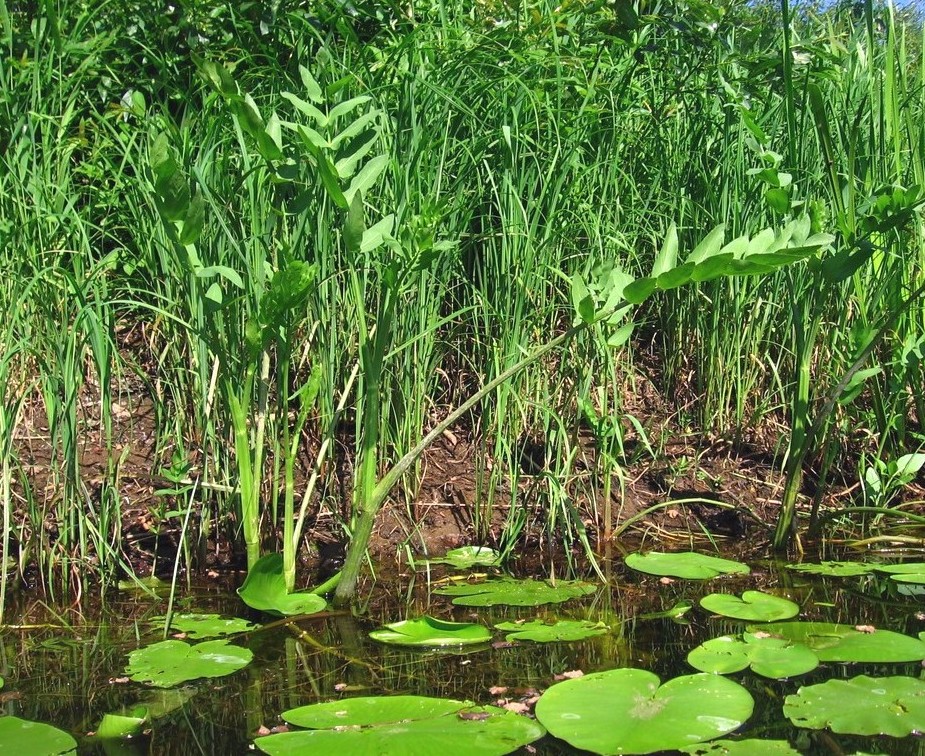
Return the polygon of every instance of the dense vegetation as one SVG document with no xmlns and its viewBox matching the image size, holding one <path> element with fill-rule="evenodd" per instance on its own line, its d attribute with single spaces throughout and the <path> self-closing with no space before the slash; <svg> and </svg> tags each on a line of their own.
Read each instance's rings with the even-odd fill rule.
<svg viewBox="0 0 925 756">
<path fill-rule="evenodd" d="M 290 544 L 321 507 L 350 529 L 351 498 L 371 493 L 383 473 L 455 407 L 571 325 L 577 280 L 598 280 L 618 266 L 632 276 L 646 275 L 676 223 L 679 249 L 689 251 L 720 223 L 730 239 L 808 216 L 812 229 L 835 236 L 824 255 L 768 275 L 717 279 L 649 298 L 617 335 L 592 326 L 507 379 L 478 402 L 457 426 L 475 441 L 484 502 L 475 524 L 485 528 L 500 480 L 517 495 L 526 441 L 541 439 L 547 474 L 531 494 L 545 506 L 544 525 L 565 543 L 583 540 L 587 521 L 598 525 L 630 452 L 624 434 L 644 431 L 623 406 L 645 372 L 677 413 L 679 426 L 765 449 L 787 475 L 777 545 L 787 545 L 804 471 L 811 471 L 819 502 L 833 473 L 862 482 L 858 502 L 881 507 L 913 476 L 922 444 L 925 246 L 918 187 L 925 186 L 925 73 L 921 20 L 913 13 L 867 3 L 814 7 L 688 0 L 545 3 L 219 2 L 138 3 L 0 2 L 0 425 L 4 574 L 34 565 L 49 586 L 73 585 L 76 576 L 109 578 L 127 568 L 121 469 L 130 448 L 114 437 L 114 423 L 142 394 L 154 403 L 156 440 L 151 465 L 169 492 L 156 515 L 181 527 L 191 561 L 198 541 L 227 535 L 256 555 L 260 540 L 278 533 Z M 82 466 L 91 435 L 107 459 L 100 479 L 88 482 Z M 418 457 L 390 493 L 412 501 L 423 471 Z M 39 477 L 23 452 L 36 435 L 47 439 L 47 470 Z M 526 524 L 524 510 L 511 507 L 501 544 L 511 548 Z M 592 470 L 580 450 L 580 428 L 597 436 Z M 644 437 L 636 448 L 658 455 L 663 439 Z"/>
</svg>

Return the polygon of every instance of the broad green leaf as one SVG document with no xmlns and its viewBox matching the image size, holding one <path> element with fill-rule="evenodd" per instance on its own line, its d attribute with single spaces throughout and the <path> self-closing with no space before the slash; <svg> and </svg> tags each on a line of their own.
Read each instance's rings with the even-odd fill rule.
<svg viewBox="0 0 925 756">
<path fill-rule="evenodd" d="M 472 702 L 411 695 L 394 695 L 350 698 L 304 706 L 284 711 L 281 716 L 289 724 L 310 729 L 331 729 L 341 727 L 368 726 L 430 719 L 451 714 L 472 706 Z"/>
<path fill-rule="evenodd" d="M 250 632 L 259 628 L 261 626 L 239 618 L 225 618 L 213 613 L 181 613 L 172 615 L 170 627 L 172 631 L 185 633 L 188 638 L 196 640 L 201 639 L 214 638 L 246 632 Z M 154 623 L 163 623 L 166 617 L 155 617 L 150 620 Z"/>
<path fill-rule="evenodd" d="M 326 607 L 326 599 L 311 593 L 288 593 L 283 574 L 283 556 L 277 553 L 263 556 L 249 572 L 243 584 L 237 591 L 242 600 L 250 607 L 260 611 L 286 616 L 317 613 Z"/>
<path fill-rule="evenodd" d="M 893 474 L 897 476 L 901 484 L 906 484 L 912 481 L 918 474 L 925 464 L 925 454 L 921 453 L 912 453 L 903 455 L 897 458 L 891 465 L 895 470 Z"/>
<path fill-rule="evenodd" d="M 882 366 L 873 366 L 873 367 L 857 370 L 851 377 L 837 401 L 843 406 L 850 404 L 862 391 L 864 382 L 869 378 L 884 372 Z"/>
<path fill-rule="evenodd" d="M 179 234 L 179 239 L 181 244 L 186 245 L 195 244 L 198 240 L 201 234 L 204 223 L 205 215 L 205 206 L 201 193 L 197 192 L 192 198 L 187 206 L 185 216 L 182 223 L 182 228 Z"/>
<path fill-rule="evenodd" d="M 693 263 L 688 262 L 663 273 L 659 275 L 656 281 L 657 288 L 661 290 L 670 290 L 684 285 L 692 280 L 693 273 L 696 267 Z"/>
<path fill-rule="evenodd" d="M 724 735 L 736 729 L 752 715 L 753 697 L 740 685 L 719 675 L 697 674 L 675 678 L 662 685 L 654 673 L 637 669 L 616 669 L 583 676 L 553 685 L 542 696 L 536 706 L 536 718 L 555 736 L 575 747 L 598 754 L 644 754 L 677 749 Z"/>
<path fill-rule="evenodd" d="M 373 99 L 367 95 L 361 95 L 345 101 L 338 104 L 331 109 L 328 114 L 328 118 L 329 122 L 333 122 L 338 118 L 352 112 L 362 105 Z"/>
<path fill-rule="evenodd" d="M 653 575 L 702 580 L 711 579 L 723 574 L 748 574 L 750 571 L 747 565 L 734 561 L 693 552 L 678 552 L 670 553 L 650 552 L 646 554 L 635 553 L 628 555 L 625 559 L 626 564 L 633 569 Z"/>
<path fill-rule="evenodd" d="M 298 111 L 312 119 L 320 129 L 326 127 L 328 120 L 326 115 L 314 105 L 289 92 L 283 92 L 281 96 L 291 103 Z"/>
<path fill-rule="evenodd" d="M 491 634 L 487 627 L 476 623 L 454 622 L 445 621 L 426 616 L 420 618 L 388 624 L 383 628 L 370 632 L 370 638 L 386 644 L 410 646 L 431 647 L 456 646 L 486 643 L 491 640 Z"/>
<path fill-rule="evenodd" d="M 696 265 L 691 275 L 692 280 L 696 282 L 706 282 L 728 274 L 731 269 L 734 258 L 731 253 L 714 254 Z"/>
<path fill-rule="evenodd" d="M 51 756 L 67 754 L 76 754 L 77 742 L 71 735 L 59 729 L 47 724 L 21 719 L 15 716 L 0 716 L 0 752 L 13 754 Z"/>
<path fill-rule="evenodd" d="M 380 756 L 384 754 L 400 754 L 404 756 L 433 756 L 437 754 L 459 754 L 465 756 L 503 756 L 545 736 L 545 729 L 534 720 L 491 706 L 466 708 L 444 716 L 358 728 L 307 730 L 275 734 L 255 739 L 256 748 L 272 756 L 295 756 L 309 753 L 315 756 Z"/>
<path fill-rule="evenodd" d="M 892 580 L 902 583 L 925 584 L 925 563 L 909 563 L 893 565 L 874 565 L 874 570 L 889 574 Z"/>
<path fill-rule="evenodd" d="M 345 180 L 353 176 L 359 163 L 374 147 L 378 139 L 377 131 L 369 129 L 342 145 L 337 154 L 337 159 L 334 165 L 337 173 L 341 180 Z"/>
<path fill-rule="evenodd" d="M 869 574 L 875 569 L 875 565 L 852 561 L 828 561 L 817 564 L 786 564 L 787 569 L 814 575 L 842 577 L 850 577 Z"/>
<path fill-rule="evenodd" d="M 347 249 L 351 254 L 355 254 L 359 253 L 365 229 L 365 216 L 363 203 L 362 192 L 356 192 L 351 199 L 343 232 L 344 240 Z"/>
<path fill-rule="evenodd" d="M 148 710 L 144 707 L 137 707 L 131 714 L 118 714 L 108 713 L 104 715 L 96 730 L 96 736 L 101 739 L 117 739 L 131 737 L 140 733 L 143 727 L 148 720 Z"/>
<path fill-rule="evenodd" d="M 777 638 L 761 636 L 745 633 L 743 637 L 723 636 L 706 641 L 688 654 L 687 662 L 699 671 L 720 674 L 730 674 L 751 667 L 752 671 L 765 677 L 776 679 L 802 675 L 818 667 L 819 660 L 815 653 L 804 645 Z"/>
<path fill-rule="evenodd" d="M 663 274 L 673 269 L 677 265 L 678 245 L 677 226 L 673 221 L 670 225 L 662 246 L 654 262 L 650 277 L 656 279 Z"/>
<path fill-rule="evenodd" d="M 800 756 L 801 752 L 793 748 L 787 741 L 779 740 L 742 739 L 744 740 L 721 740 L 680 749 L 683 753 L 695 756 Z"/>
<path fill-rule="evenodd" d="M 500 561 L 501 555 L 495 550 L 489 547 L 479 546 L 463 546 L 449 551 L 442 557 L 427 560 L 427 564 L 445 564 L 460 569 L 468 569 L 475 566 L 496 566 Z"/>
<path fill-rule="evenodd" d="M 818 729 L 829 729 L 836 733 L 860 735 L 888 735 L 894 737 L 903 737 L 925 730 L 925 681 L 915 678 L 899 676 L 875 678 L 862 675 L 848 680 L 835 679 L 819 684 L 801 687 L 796 694 L 786 696 L 782 713 L 797 726 Z"/>
<path fill-rule="evenodd" d="M 588 323 L 593 322 L 595 313 L 595 306 L 594 301 L 581 275 L 576 273 L 570 280 L 570 289 L 572 305 L 576 313 L 583 322 Z"/>
<path fill-rule="evenodd" d="M 919 661 L 925 659 L 925 642 L 899 633 L 862 626 L 856 627 L 848 625 L 816 622 L 783 622 L 750 626 L 748 632 L 763 632 L 797 643 L 801 643 L 813 650 L 821 662 L 861 662 L 882 663 Z"/>
<path fill-rule="evenodd" d="M 365 195 L 375 183 L 388 165 L 389 159 L 388 155 L 380 155 L 367 162 L 352 180 L 348 188 L 344 193 L 345 200 L 349 203 L 357 192 L 361 192 Z"/>
<path fill-rule="evenodd" d="M 714 593 L 704 596 L 700 601 L 700 605 L 708 611 L 730 618 L 755 621 L 772 621 L 789 619 L 799 614 L 799 607 L 796 603 L 780 597 L 756 591 L 745 591 L 741 598 L 725 594 Z"/>
<path fill-rule="evenodd" d="M 541 581 L 530 579 L 519 580 L 511 578 L 503 578 L 479 583 L 468 583 L 443 587 L 434 592 L 440 595 L 453 596 L 453 603 L 457 605 L 470 606 L 492 606 L 497 605 L 530 606 L 561 602 L 586 595 L 595 591 L 597 587 L 592 584 L 576 581 Z"/>
<path fill-rule="evenodd" d="M 201 72 L 214 88 L 226 98 L 234 97 L 238 95 L 238 88 L 231 73 L 224 65 L 210 61 L 204 61 L 199 67 Z"/>
<path fill-rule="evenodd" d="M 646 300 L 655 290 L 658 282 L 652 277 L 646 277 L 635 280 L 624 287 L 623 292 L 623 298 L 628 302 L 632 304 L 638 304 Z"/>
<path fill-rule="evenodd" d="M 530 641 L 542 643 L 551 642 L 572 642 L 603 635 L 609 631 L 609 627 L 601 622 L 593 622 L 586 620 L 562 620 L 550 623 L 539 620 L 535 620 L 527 622 L 506 622 L 494 625 L 496 629 L 506 632 L 505 640 L 510 641 Z"/>
<path fill-rule="evenodd" d="M 687 258 L 687 263 L 693 263 L 699 267 L 699 264 L 712 257 L 719 252 L 724 239 L 725 229 L 725 224 L 720 224 L 713 229 L 695 248 Z"/>
<path fill-rule="evenodd" d="M 300 65 L 299 70 L 300 77 L 305 90 L 306 94 L 312 102 L 321 103 L 324 101 L 322 89 L 311 73 L 309 69 L 304 66 Z"/>
<path fill-rule="evenodd" d="M 769 207 L 774 211 L 782 215 L 787 214 L 790 210 L 790 195 L 787 189 L 779 187 L 773 187 L 766 190 L 765 195 L 765 199 Z"/>
<path fill-rule="evenodd" d="M 245 666 L 252 660 L 252 654 L 248 649 L 232 645 L 226 640 L 213 640 L 191 645 L 179 640 L 165 640 L 134 651 L 129 656 L 129 663 L 126 673 L 133 680 L 165 688 L 199 678 L 214 678 L 232 674 Z"/>
</svg>

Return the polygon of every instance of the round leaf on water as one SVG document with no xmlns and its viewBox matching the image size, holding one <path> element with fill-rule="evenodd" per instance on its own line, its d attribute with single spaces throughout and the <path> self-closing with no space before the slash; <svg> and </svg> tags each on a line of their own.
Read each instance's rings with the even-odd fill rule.
<svg viewBox="0 0 925 756">
<path fill-rule="evenodd" d="M 786 565 L 787 569 L 813 575 L 843 577 L 849 577 L 869 574 L 874 570 L 874 565 L 851 561 L 827 561 L 817 564 L 792 564 Z"/>
<path fill-rule="evenodd" d="M 443 716 L 356 728 L 308 730 L 276 734 L 255 739 L 255 744 L 260 750 L 272 756 L 293 756 L 310 753 L 314 756 L 344 756 L 379 756 L 383 754 L 400 754 L 404 756 L 432 756 L 436 754 L 461 754 L 467 756 L 503 756 L 545 736 L 545 729 L 534 720 L 491 706 L 466 708 Z"/>
<path fill-rule="evenodd" d="M 455 713 L 465 708 L 472 706 L 472 702 L 411 695 L 360 697 L 303 706 L 283 712 L 281 716 L 289 724 L 310 729 L 331 729 L 339 727 L 375 725 L 429 719 Z"/>
<path fill-rule="evenodd" d="M 171 630 L 184 633 L 191 639 L 202 639 L 213 638 L 255 630 L 261 626 L 239 618 L 223 618 L 216 614 L 207 614 L 190 613 L 186 614 L 173 614 L 170 626 Z M 164 621 L 165 617 L 154 617 L 153 622 Z"/>
<path fill-rule="evenodd" d="M 903 676 L 873 678 L 862 675 L 849 680 L 830 680 L 824 683 L 801 687 L 797 693 L 786 697 L 783 709 L 784 715 L 797 726 L 818 729 L 828 728 L 837 733 L 861 735 L 885 734 L 895 737 L 903 737 L 925 729 L 925 681 Z"/>
<path fill-rule="evenodd" d="M 427 560 L 428 564 L 446 564 L 458 569 L 466 569 L 476 566 L 496 566 L 500 560 L 500 553 L 488 547 L 472 546 L 464 546 L 447 552 L 443 557 Z"/>
<path fill-rule="evenodd" d="M 496 623 L 495 628 L 506 632 L 505 640 L 510 641 L 523 640 L 537 642 L 566 642 L 577 641 L 605 634 L 610 630 L 604 623 L 584 620 L 563 620 L 552 623 L 547 623 L 540 620 L 519 623 L 515 622 Z"/>
<path fill-rule="evenodd" d="M 248 573 L 243 585 L 237 591 L 242 600 L 249 606 L 257 610 L 286 616 L 317 613 L 326 607 L 326 601 L 320 596 L 309 593 L 289 593 L 286 589 L 285 579 L 283 575 L 283 558 L 281 554 L 268 554 L 260 559 Z"/>
<path fill-rule="evenodd" d="M 491 641 L 491 633 L 485 626 L 475 623 L 449 622 L 426 616 L 420 618 L 390 624 L 381 629 L 370 632 L 370 637 L 382 643 L 412 646 L 453 646 L 485 643 Z"/>
<path fill-rule="evenodd" d="M 769 678 L 778 679 L 801 675 L 815 669 L 820 661 L 812 650 L 803 645 L 772 637 L 761 637 L 746 633 L 742 639 L 731 636 L 724 636 L 707 641 L 691 651 L 687 658 L 689 664 L 700 671 L 721 674 L 730 674 L 750 667 L 756 673 Z"/>
<path fill-rule="evenodd" d="M 746 574 L 750 572 L 749 567 L 739 562 L 693 552 L 678 552 L 670 553 L 650 552 L 646 554 L 636 553 L 628 555 L 625 559 L 626 565 L 635 570 L 658 576 L 668 576 L 687 579 L 709 579 L 726 574 Z"/>
<path fill-rule="evenodd" d="M 800 756 L 800 752 L 793 748 L 788 741 L 780 740 L 743 739 L 745 740 L 721 740 L 680 749 L 684 753 L 694 756 Z"/>
<path fill-rule="evenodd" d="M 799 614 L 799 607 L 796 603 L 780 597 L 757 591 L 745 591 L 741 598 L 724 594 L 714 593 L 703 597 L 700 601 L 701 606 L 708 611 L 727 617 L 744 620 L 777 621 L 791 618 Z"/>
<path fill-rule="evenodd" d="M 592 593 L 596 589 L 595 585 L 577 581 L 540 581 L 531 579 L 519 580 L 510 577 L 478 583 L 468 583 L 448 586 L 434 591 L 439 595 L 453 596 L 453 604 L 467 606 L 489 606 L 498 605 L 531 606 L 561 602 Z"/>
<path fill-rule="evenodd" d="M 784 622 L 748 627 L 749 632 L 763 632 L 807 646 L 814 651 L 821 662 L 859 662 L 882 663 L 916 661 L 925 659 L 925 644 L 921 640 L 891 631 L 839 624 L 811 622 Z"/>
<path fill-rule="evenodd" d="M 925 563 L 905 563 L 907 564 L 887 565 L 878 565 L 874 568 L 878 571 L 888 573 L 892 580 L 902 583 L 925 584 Z"/>
<path fill-rule="evenodd" d="M 677 749 L 722 736 L 736 729 L 752 715 L 753 697 L 740 685 L 716 674 L 697 674 L 675 678 L 661 685 L 658 677 L 651 672 L 629 668 L 590 674 L 553 685 L 542 696 L 536 706 L 536 718 L 553 734 L 575 747 L 599 754 L 645 754 L 663 750 Z"/>
<path fill-rule="evenodd" d="M 222 677 L 245 667 L 252 659 L 252 654 L 248 649 L 230 645 L 227 640 L 213 640 L 191 645 L 179 640 L 166 640 L 139 649 L 129 654 L 128 676 L 135 681 L 148 683 L 157 687 L 167 688 L 193 679 Z"/>
<path fill-rule="evenodd" d="M 55 756 L 76 753 L 77 743 L 71 735 L 59 729 L 47 724 L 26 720 L 13 716 L 0 716 L 0 752 L 9 753 L 34 754 L 38 756 Z"/>
</svg>

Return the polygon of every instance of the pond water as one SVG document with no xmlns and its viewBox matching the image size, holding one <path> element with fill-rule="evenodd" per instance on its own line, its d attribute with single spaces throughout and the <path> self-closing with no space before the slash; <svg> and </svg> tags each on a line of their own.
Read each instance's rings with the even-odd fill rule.
<svg viewBox="0 0 925 756">
<path fill-rule="evenodd" d="M 586 673 L 628 666 L 649 670 L 666 679 L 695 672 L 686 662 L 687 653 L 708 638 L 741 631 L 746 623 L 713 617 L 695 603 L 707 592 L 736 593 L 757 588 L 789 597 L 801 606 L 800 619 L 870 625 L 915 636 L 925 629 L 922 598 L 916 586 L 903 586 L 882 576 L 823 578 L 795 573 L 772 564 L 751 562 L 752 574 L 705 581 L 667 582 L 629 570 L 619 561 L 611 566 L 611 583 L 589 596 L 549 607 L 475 609 L 450 605 L 450 599 L 431 592 L 436 582 L 447 573 L 441 569 L 401 575 L 368 588 L 362 615 L 330 612 L 292 624 L 278 623 L 235 639 L 254 653 L 253 663 L 226 678 L 197 681 L 166 693 L 125 679 L 127 653 L 163 636 L 151 619 L 165 613 L 168 600 L 122 592 L 112 593 L 101 607 L 53 607 L 24 595 L 8 608 L 5 627 L 0 630 L 0 675 L 6 682 L 0 693 L 0 713 L 52 724 L 75 735 L 81 754 L 240 754 L 251 752 L 257 731 L 281 725 L 280 712 L 297 706 L 351 696 L 408 693 L 494 703 L 502 696 L 513 701 L 549 687 L 561 674 L 579 669 Z M 822 664 L 815 672 L 790 680 L 769 680 L 747 671 L 730 676 L 746 687 L 755 699 L 754 715 L 735 736 L 784 739 L 806 754 L 919 754 L 925 752 L 923 738 L 854 737 L 796 728 L 782 715 L 783 699 L 803 685 L 864 674 L 922 676 L 921 663 L 901 664 Z M 383 624 L 423 614 L 490 625 L 523 618 L 589 619 L 606 623 L 612 630 L 603 636 L 575 643 L 488 645 L 459 652 L 410 651 L 373 642 L 367 634 Z M 130 742 L 102 743 L 88 737 L 106 713 L 122 711 L 141 702 L 157 713 L 147 734 Z M 260 620 L 229 590 L 194 586 L 175 602 L 177 612 L 211 612 Z M 695 605 L 681 620 L 641 618 L 641 614 L 666 610 L 685 598 Z M 531 753 L 554 754 L 580 753 L 549 736 L 531 746 Z"/>
</svg>

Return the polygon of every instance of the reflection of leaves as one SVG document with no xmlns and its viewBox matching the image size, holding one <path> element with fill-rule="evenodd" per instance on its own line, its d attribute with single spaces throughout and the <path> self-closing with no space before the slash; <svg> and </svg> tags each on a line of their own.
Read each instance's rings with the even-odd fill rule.
<svg viewBox="0 0 925 756">
<path fill-rule="evenodd" d="M 875 565 L 866 564 L 861 562 L 849 561 L 827 561 L 817 564 L 792 564 L 786 565 L 787 569 L 814 575 L 846 577 L 863 575 L 868 574 L 873 571 Z"/>
<path fill-rule="evenodd" d="M 453 596 L 453 603 L 457 605 L 470 606 L 491 606 L 496 605 L 535 606 L 543 604 L 563 602 L 570 599 L 587 595 L 595 590 L 595 585 L 577 581 L 540 581 L 531 579 L 521 580 L 509 578 L 448 586 L 435 591 L 439 595 Z"/>
<path fill-rule="evenodd" d="M 173 614 L 171 621 L 170 630 L 185 633 L 190 639 L 197 639 L 212 638 L 256 630 L 259 626 L 241 618 L 223 618 L 216 614 L 185 613 L 187 614 Z M 153 622 L 164 621 L 166 617 L 154 617 Z"/>
</svg>

